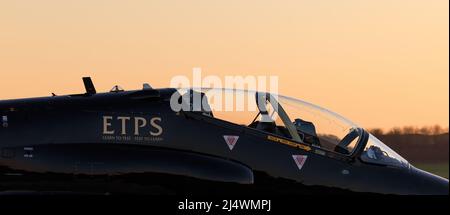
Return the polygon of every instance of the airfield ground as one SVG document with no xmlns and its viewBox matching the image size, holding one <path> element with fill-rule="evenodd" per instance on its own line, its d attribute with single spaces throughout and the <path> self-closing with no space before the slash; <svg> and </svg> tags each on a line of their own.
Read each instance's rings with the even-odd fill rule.
<svg viewBox="0 0 450 215">
<path fill-rule="evenodd" d="M 448 162 L 446 163 L 428 163 L 412 164 L 416 167 L 432 173 L 446 178 L 448 179 L 449 177 L 449 164 Z"/>
</svg>

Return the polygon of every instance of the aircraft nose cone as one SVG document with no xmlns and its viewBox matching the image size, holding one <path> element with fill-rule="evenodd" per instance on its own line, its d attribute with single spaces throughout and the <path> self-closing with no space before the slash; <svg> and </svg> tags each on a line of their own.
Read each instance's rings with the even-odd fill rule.
<svg viewBox="0 0 450 215">
<path fill-rule="evenodd" d="M 422 170 L 415 167 L 411 166 L 411 172 L 414 176 L 415 180 L 413 185 L 414 187 L 418 193 L 416 194 L 425 195 L 449 195 L 449 180 Z"/>
</svg>

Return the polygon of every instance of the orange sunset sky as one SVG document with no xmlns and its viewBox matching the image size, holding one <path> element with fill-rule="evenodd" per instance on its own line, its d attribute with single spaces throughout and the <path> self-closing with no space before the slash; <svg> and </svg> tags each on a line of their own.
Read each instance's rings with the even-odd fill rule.
<svg viewBox="0 0 450 215">
<path fill-rule="evenodd" d="M 116 83 L 127 89 L 139 89 L 145 81 L 156 87 L 167 87 L 174 75 L 186 75 L 192 77 L 192 67 L 201 67 L 204 75 L 279 75 L 279 93 L 313 102 L 339 113 L 364 127 L 375 127 L 388 128 L 407 125 L 426 126 L 437 124 L 447 128 L 449 124 L 449 17 L 449 0 L 375 0 L 371 1 L 353 0 L 310 0 L 306 1 L 232 0 L 220 1 L 202 0 L 176 1 L 172 0 L 150 1 L 85 0 L 71 1 L 49 0 L 0 0 L 0 99 L 41 96 L 84 92 L 81 76 L 92 76 L 98 90 L 107 91 Z"/>
</svg>

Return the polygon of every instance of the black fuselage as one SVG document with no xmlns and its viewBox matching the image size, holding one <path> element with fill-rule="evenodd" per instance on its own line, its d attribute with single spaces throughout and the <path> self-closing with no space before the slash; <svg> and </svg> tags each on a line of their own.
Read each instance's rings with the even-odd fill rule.
<svg viewBox="0 0 450 215">
<path fill-rule="evenodd" d="M 170 107 L 170 99 L 176 89 L 147 90 L 61 96 L 0 101 L 0 117 L 6 116 L 7 121 L 0 125 L 0 190 L 70 191 L 96 193 L 112 192 L 165 194 L 170 193 L 288 193 L 292 194 L 353 193 L 402 194 L 448 194 L 448 181 L 411 167 L 402 169 L 364 163 L 357 158 L 345 156 L 338 153 L 316 149 L 312 146 L 300 147 L 290 140 L 243 125 L 239 125 L 195 112 L 175 112 Z M 231 150 L 223 136 L 235 136 L 240 137 Z M 307 159 L 300 168 L 293 159 L 293 155 L 306 155 Z"/>
</svg>

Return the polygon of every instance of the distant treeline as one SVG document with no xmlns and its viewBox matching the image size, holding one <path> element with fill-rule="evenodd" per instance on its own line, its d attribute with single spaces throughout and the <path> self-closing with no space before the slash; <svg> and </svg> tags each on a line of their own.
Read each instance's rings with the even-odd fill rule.
<svg viewBox="0 0 450 215">
<path fill-rule="evenodd" d="M 427 126 L 419 127 L 413 126 L 395 127 L 387 131 L 383 131 L 385 130 L 379 128 L 375 128 L 369 129 L 369 133 L 370 132 L 376 136 L 379 135 L 385 135 L 412 134 L 433 135 L 437 135 L 447 133 L 449 132 L 449 128 L 443 128 L 439 125 L 436 125 L 432 126 Z"/>
<path fill-rule="evenodd" d="M 419 128 L 411 126 L 406 126 L 402 128 L 393 128 L 386 132 L 381 129 L 370 129 L 369 131 L 375 136 L 408 160 L 413 164 L 428 163 L 449 163 L 449 135 L 448 128 L 444 129 L 437 125 L 435 126 L 425 127 Z"/>
</svg>

